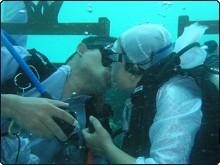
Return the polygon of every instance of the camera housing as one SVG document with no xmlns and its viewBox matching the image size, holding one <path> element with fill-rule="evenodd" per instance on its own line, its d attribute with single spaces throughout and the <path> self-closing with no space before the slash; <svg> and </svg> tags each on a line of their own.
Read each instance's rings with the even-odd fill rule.
<svg viewBox="0 0 220 165">
<path fill-rule="evenodd" d="M 78 127 L 76 127 L 59 118 L 58 117 L 54 117 L 54 116 L 52 117 L 54 121 L 58 124 L 65 134 L 67 135 L 68 139 L 72 137 L 72 136 L 78 132 Z M 61 108 L 63 109 L 73 116 L 77 121 L 77 118 L 76 113 L 69 108 L 68 107 L 66 108 Z"/>
</svg>

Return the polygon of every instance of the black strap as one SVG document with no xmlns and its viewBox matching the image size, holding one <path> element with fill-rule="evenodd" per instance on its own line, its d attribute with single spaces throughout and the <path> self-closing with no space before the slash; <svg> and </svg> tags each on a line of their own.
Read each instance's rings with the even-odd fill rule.
<svg viewBox="0 0 220 165">
<path fill-rule="evenodd" d="M 31 55 L 31 57 L 26 60 L 27 66 L 28 64 L 30 68 L 36 76 L 40 81 L 41 82 L 47 78 L 53 73 L 57 70 L 56 66 L 52 64 L 46 56 L 34 49 L 29 49 L 31 50 L 28 50 Z M 26 92 L 34 87 L 34 86 L 26 75 L 21 67 L 20 66 L 17 70 L 15 76 L 7 80 L 1 84 L 1 93 L 13 94 L 17 94 L 21 93 Z"/>
<path fill-rule="evenodd" d="M 198 47 L 201 45 L 197 42 L 194 42 L 190 44 L 185 47 L 178 52 L 179 57 L 180 56 L 186 52 L 187 51 L 196 46 Z"/>
</svg>

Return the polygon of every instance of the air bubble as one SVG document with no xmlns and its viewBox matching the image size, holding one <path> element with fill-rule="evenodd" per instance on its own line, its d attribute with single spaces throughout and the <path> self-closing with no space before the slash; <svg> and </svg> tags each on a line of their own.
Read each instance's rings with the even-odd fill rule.
<svg viewBox="0 0 220 165">
<path fill-rule="evenodd" d="M 87 11 L 89 12 L 87 13 L 92 13 L 92 11 L 93 11 L 91 7 L 89 7 Z"/>
<path fill-rule="evenodd" d="M 19 10 L 18 12 L 22 14 L 26 13 L 26 10 Z"/>
</svg>

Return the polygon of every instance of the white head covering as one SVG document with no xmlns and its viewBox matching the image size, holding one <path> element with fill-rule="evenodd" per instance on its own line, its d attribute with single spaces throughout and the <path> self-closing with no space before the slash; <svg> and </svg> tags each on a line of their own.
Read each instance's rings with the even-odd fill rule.
<svg viewBox="0 0 220 165">
<path fill-rule="evenodd" d="M 127 60 L 133 63 L 137 64 L 142 68 L 146 70 L 147 69 L 153 65 L 157 63 L 162 59 L 169 55 L 173 50 L 171 40 L 171 36 L 169 32 L 161 25 L 153 24 L 146 24 L 142 25 L 139 25 L 132 28 L 123 33 L 120 38 L 116 41 L 113 47 L 114 51 L 122 53 L 123 52 L 120 48 L 120 43 L 121 41 L 121 45 L 125 52 Z"/>
<path fill-rule="evenodd" d="M 160 61 L 169 55 L 173 52 L 178 52 L 186 46 L 194 42 L 198 42 L 203 35 L 205 31 L 208 27 L 199 25 L 198 23 L 195 23 L 185 28 L 183 34 L 177 39 L 174 50 L 171 41 L 171 36 L 169 32 L 161 25 L 155 24 L 149 24 L 139 25 L 132 28 L 123 33 L 119 39 L 115 42 L 113 46 L 113 50 L 119 53 L 125 53 L 125 60 L 132 63 L 136 64 L 143 69 L 146 70 Z M 181 63 L 180 65 L 182 69 L 187 69 L 192 68 L 201 64 L 205 61 L 206 57 L 206 51 L 199 47 L 194 47 L 189 50 L 185 52 L 182 56 L 180 56 Z"/>
</svg>

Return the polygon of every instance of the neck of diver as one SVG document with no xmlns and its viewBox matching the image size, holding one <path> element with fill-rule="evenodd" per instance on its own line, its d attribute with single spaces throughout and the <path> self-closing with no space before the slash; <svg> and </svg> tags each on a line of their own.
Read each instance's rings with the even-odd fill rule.
<svg viewBox="0 0 220 165">
<path fill-rule="evenodd" d="M 73 59 L 67 64 L 71 67 L 71 71 L 70 74 L 67 78 L 64 89 L 62 100 L 65 99 L 70 98 L 74 92 L 77 95 L 92 95 L 90 88 L 90 86 L 88 82 L 90 82 L 89 79 L 91 77 L 87 71 L 86 67 L 83 67 L 78 61 Z"/>
</svg>

